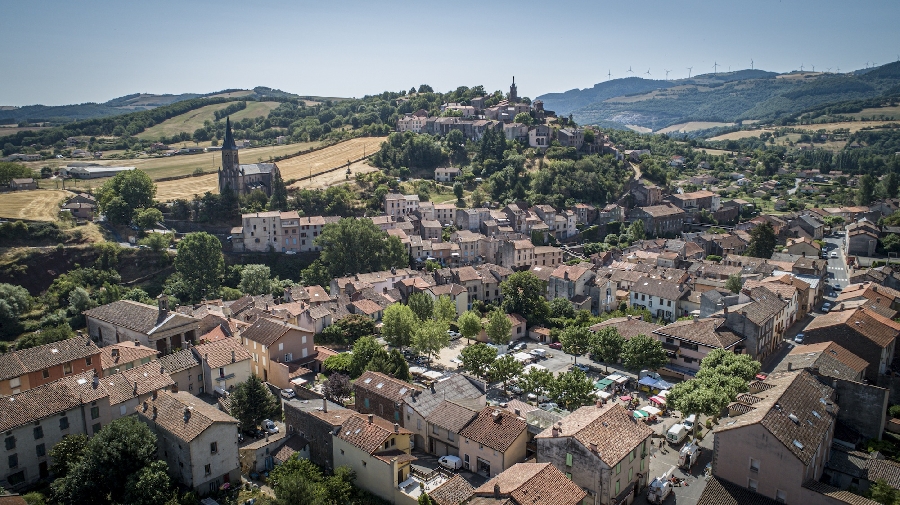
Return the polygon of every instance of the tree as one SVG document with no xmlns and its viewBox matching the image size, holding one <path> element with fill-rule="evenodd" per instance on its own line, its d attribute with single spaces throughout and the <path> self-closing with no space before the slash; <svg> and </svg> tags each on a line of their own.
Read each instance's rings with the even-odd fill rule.
<svg viewBox="0 0 900 505">
<path fill-rule="evenodd" d="M 350 345 L 354 344 L 357 340 L 365 336 L 372 336 L 375 332 L 375 322 L 371 317 L 361 314 L 350 314 L 341 319 L 333 325 L 339 327 L 342 331 L 345 344 Z"/>
<path fill-rule="evenodd" d="M 489 374 L 491 367 L 497 356 L 497 349 L 480 342 L 465 347 L 461 352 L 461 357 L 463 368 L 476 376 L 484 378 Z"/>
<path fill-rule="evenodd" d="M 509 343 L 511 330 L 512 326 L 512 322 L 504 311 L 497 309 L 490 313 L 485 329 L 487 337 L 496 345 L 504 345 Z"/>
<path fill-rule="evenodd" d="M 456 306 L 449 296 L 443 295 L 438 297 L 438 298 L 434 304 L 433 313 L 434 319 L 450 323 L 456 319 Z"/>
<path fill-rule="evenodd" d="M 749 232 L 751 239 L 746 250 L 746 255 L 759 258 L 771 258 L 776 246 L 776 235 L 772 226 L 768 221 L 754 228 Z"/>
<path fill-rule="evenodd" d="M 460 182 L 455 182 L 453 186 L 454 197 L 455 195 L 457 199 L 458 200 L 462 200 L 464 195 L 464 188 L 462 183 Z M 457 130 L 452 130 L 455 131 L 459 131 Z"/>
<path fill-rule="evenodd" d="M 157 505 L 165 502 L 171 497 L 172 483 L 168 474 L 168 466 L 166 462 L 158 460 L 152 462 L 147 466 L 130 475 L 126 483 L 126 496 L 125 503 L 136 505 Z"/>
<path fill-rule="evenodd" d="M 4 186 L 9 185 L 11 180 L 17 178 L 33 178 L 33 171 L 21 163 L 8 162 L 2 161 L 0 164 L 0 186 Z"/>
<path fill-rule="evenodd" d="M 97 303 L 92 299 L 89 292 L 84 287 L 78 286 L 69 294 L 69 304 L 68 311 L 70 315 L 79 315 L 84 311 L 96 307 Z"/>
<path fill-rule="evenodd" d="M 188 233 L 178 244 L 175 265 L 176 272 L 180 274 L 187 290 L 186 294 L 190 301 L 195 302 L 207 296 L 216 296 L 224 273 L 224 257 L 222 253 L 222 245 L 218 238 L 205 232 Z"/>
<path fill-rule="evenodd" d="M 398 303 L 394 303 L 385 308 L 382 318 L 382 329 L 381 334 L 390 345 L 396 347 L 405 347 L 410 345 L 416 325 L 416 317 L 409 306 Z"/>
<path fill-rule="evenodd" d="M 470 341 L 475 338 L 481 332 L 482 328 L 481 318 L 479 314 L 471 310 L 469 310 L 462 314 L 458 319 L 457 324 L 461 335 Z"/>
<path fill-rule="evenodd" d="M 51 462 L 50 471 L 59 478 L 65 477 L 71 470 L 82 458 L 85 450 L 89 441 L 87 436 L 83 434 L 77 434 L 62 438 L 59 442 L 50 449 L 49 454 Z"/>
<path fill-rule="evenodd" d="M 515 272 L 500 284 L 503 295 L 502 309 L 509 314 L 516 313 L 524 317 L 531 326 L 544 321 L 548 312 L 548 305 L 545 299 L 546 284 L 529 271 Z"/>
<path fill-rule="evenodd" d="M 628 234 L 633 242 L 646 239 L 646 234 L 644 221 L 640 219 L 637 219 L 631 223 L 628 230 Z"/>
<path fill-rule="evenodd" d="M 875 178 L 869 174 L 864 174 L 859 179 L 857 195 L 857 203 L 862 206 L 868 206 L 874 200 L 875 194 Z"/>
<path fill-rule="evenodd" d="M 508 384 L 510 380 L 520 375 L 524 368 L 523 364 L 515 359 L 512 355 L 506 354 L 495 360 L 491 366 L 491 370 L 490 374 L 493 381 L 502 382 L 504 391 L 508 390 Z"/>
<path fill-rule="evenodd" d="M 607 326 L 602 328 L 591 336 L 590 341 L 590 352 L 595 358 L 606 364 L 613 362 L 617 362 L 621 357 L 624 348 L 625 340 L 620 334 L 616 327 L 612 326 Z"/>
<path fill-rule="evenodd" d="M 264 419 L 272 417 L 278 413 L 279 407 L 277 400 L 258 376 L 252 374 L 247 380 L 237 385 L 231 394 L 231 415 L 239 421 L 240 428 L 244 430 L 258 427 Z"/>
<path fill-rule="evenodd" d="M 19 317 L 23 313 L 30 307 L 31 299 L 27 290 L 20 286 L 4 283 L 0 283 L 0 335 L 10 335 L 19 333 L 20 324 Z"/>
<path fill-rule="evenodd" d="M 656 370 L 668 363 L 668 357 L 660 341 L 645 335 L 638 335 L 626 341 L 623 347 L 622 357 L 626 367 L 632 370 L 637 371 L 645 369 Z"/>
<path fill-rule="evenodd" d="M 670 406 L 686 415 L 692 414 L 702 414 L 710 416 L 716 416 L 726 407 L 731 400 L 726 392 L 708 387 L 702 380 L 693 379 L 674 385 L 667 396 L 667 402 Z"/>
<path fill-rule="evenodd" d="M 244 266 L 241 270 L 240 281 L 237 288 L 244 293 L 256 296 L 271 293 L 272 289 L 272 282 L 270 268 L 262 264 L 252 264 Z"/>
<path fill-rule="evenodd" d="M 594 383 L 584 372 L 577 368 L 573 368 L 567 372 L 560 374 L 551 384 L 550 395 L 556 402 L 567 410 L 573 410 L 579 407 L 593 403 L 595 399 L 594 392 Z"/>
<path fill-rule="evenodd" d="M 365 371 L 367 366 L 372 360 L 378 350 L 382 349 L 381 345 L 371 336 L 367 336 L 358 339 L 354 344 L 350 368 L 351 376 L 355 378 L 360 376 Z"/>
<path fill-rule="evenodd" d="M 416 330 L 413 337 L 412 346 L 416 351 L 427 356 L 429 360 L 441 350 L 449 345 L 449 336 L 447 332 L 448 327 L 447 323 L 443 321 L 428 320 L 421 323 Z"/>
<path fill-rule="evenodd" d="M 169 233 L 151 233 L 141 240 L 139 244 L 148 246 L 154 253 L 162 253 L 173 243 L 173 234 Z M 163 258 L 166 258 L 165 254 L 163 254 Z"/>
<path fill-rule="evenodd" d="M 366 370 L 376 371 L 404 381 L 410 381 L 411 377 L 408 364 L 402 354 L 396 348 L 389 352 L 380 348 L 374 354 L 372 359 L 367 365 Z"/>
<path fill-rule="evenodd" d="M 152 207 L 156 192 L 156 187 L 149 175 L 143 170 L 119 171 L 113 178 L 105 182 L 96 193 L 98 205 L 104 213 L 111 200 L 117 197 L 121 198 L 132 212 L 138 209 Z"/>
<path fill-rule="evenodd" d="M 370 219 L 343 218 L 336 223 L 326 225 L 315 242 L 322 248 L 320 258 L 328 273 L 333 278 L 353 274 L 384 270 L 393 267 L 408 267 L 409 258 L 405 248 L 397 237 L 389 236 L 375 225 Z"/>
<path fill-rule="evenodd" d="M 343 400 L 351 395 L 352 391 L 352 387 L 348 376 L 340 373 L 332 373 L 328 378 L 323 385 L 323 393 L 328 399 L 340 404 L 343 405 Z"/>
<path fill-rule="evenodd" d="M 143 230 L 151 229 L 155 229 L 158 223 L 163 222 L 163 216 L 161 211 L 153 206 L 149 208 L 146 208 L 136 211 L 133 217 L 134 224 Z"/>
<path fill-rule="evenodd" d="M 896 234 L 887 234 L 882 240 L 882 245 L 886 252 L 900 252 L 900 237 Z"/>
<path fill-rule="evenodd" d="M 529 113 L 525 112 L 517 113 L 514 119 L 514 122 L 519 123 L 530 126 L 533 122 L 533 119 Z"/>
<path fill-rule="evenodd" d="M 273 178 L 272 187 L 272 195 L 268 203 L 268 209 L 271 211 L 281 211 L 283 212 L 288 210 L 288 196 L 286 187 L 279 171 L 276 170 Z"/>
<path fill-rule="evenodd" d="M 868 491 L 867 496 L 872 500 L 883 505 L 896 505 L 900 504 L 900 491 L 888 485 L 884 479 L 879 479 L 870 485 Z"/>
<path fill-rule="evenodd" d="M 427 493 L 423 492 L 419 497 L 417 501 L 418 505 L 437 505 L 437 504 L 434 500 L 429 497 Z"/>
<path fill-rule="evenodd" d="M 329 371 L 349 374 L 352 367 L 352 353 L 341 353 L 329 357 L 323 362 L 323 366 Z"/>
<path fill-rule="evenodd" d="M 725 288 L 735 294 L 740 292 L 743 284 L 743 278 L 738 274 L 733 274 L 728 277 L 725 284 Z"/>
<path fill-rule="evenodd" d="M 579 326 L 568 326 L 560 333 L 560 340 L 563 351 L 574 356 L 575 363 L 577 363 L 577 357 L 587 353 L 590 347 L 592 333 L 587 327 Z"/>
<path fill-rule="evenodd" d="M 326 505 L 330 503 L 328 499 L 328 491 L 323 485 L 324 478 L 320 469 L 308 459 L 299 458 L 296 453 L 282 464 L 275 467 L 270 473 L 268 484 L 273 488 L 279 505 L 285 505 L 299 503 L 311 505 Z"/>
<path fill-rule="evenodd" d="M 546 369 L 532 368 L 529 371 L 521 376 L 519 381 L 519 385 L 525 393 L 533 393 L 539 397 L 549 395 L 555 381 L 553 373 Z"/>
<path fill-rule="evenodd" d="M 434 302 L 431 297 L 423 293 L 419 292 L 420 293 L 413 293 L 408 297 L 407 304 L 419 321 L 425 321 L 431 318 L 434 313 Z"/>
<path fill-rule="evenodd" d="M 714 374 L 737 377 L 746 382 L 752 381 L 759 372 L 761 367 L 760 363 L 747 354 L 737 354 L 721 349 L 714 349 L 705 356 L 701 362 L 699 371 L 696 376 L 700 379 Z"/>
<path fill-rule="evenodd" d="M 87 444 L 79 461 L 70 467 L 66 476 L 53 482 L 51 486 L 55 502 L 76 505 L 130 503 L 129 485 L 135 483 L 132 477 L 151 465 L 156 459 L 157 450 L 156 437 L 145 424 L 141 423 L 135 416 L 128 416 L 116 420 L 104 427 Z M 158 469 L 159 465 L 151 468 Z"/>
<path fill-rule="evenodd" d="M 127 224 L 131 221 L 134 214 L 134 209 L 122 198 L 118 196 L 113 196 L 107 203 L 104 208 L 103 212 L 109 222 L 115 225 L 122 225 Z"/>
<path fill-rule="evenodd" d="M 549 302 L 548 308 L 549 310 L 549 315 L 551 318 L 570 319 L 575 318 L 575 311 L 571 302 L 565 298 L 559 297 Z"/>
</svg>

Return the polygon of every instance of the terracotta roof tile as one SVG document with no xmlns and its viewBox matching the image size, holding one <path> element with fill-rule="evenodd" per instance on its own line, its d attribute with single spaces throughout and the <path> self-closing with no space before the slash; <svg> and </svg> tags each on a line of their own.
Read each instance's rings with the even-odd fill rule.
<svg viewBox="0 0 900 505">
<path fill-rule="evenodd" d="M 378 372 L 370 371 L 366 371 L 353 383 L 354 387 L 363 389 L 389 399 L 397 403 L 401 402 L 405 396 L 419 390 L 419 388 L 409 383 Z"/>
<path fill-rule="evenodd" d="M 497 451 L 504 452 L 514 443 L 527 428 L 527 424 L 512 413 L 494 407 L 488 406 L 481 410 L 475 418 L 465 428 L 460 431 L 460 435 Z"/>
<path fill-rule="evenodd" d="M 736 485 L 714 476 L 707 481 L 706 486 L 696 505 L 779 505 L 776 501 L 763 495 L 757 493 L 750 490 L 745 487 Z"/>
<path fill-rule="evenodd" d="M 111 369 L 132 362 L 147 358 L 155 358 L 160 352 L 154 349 L 135 343 L 120 343 L 107 346 L 100 349 L 101 366 L 103 370 Z"/>
<path fill-rule="evenodd" d="M 381 448 L 386 440 L 395 434 L 410 435 L 410 431 L 402 427 L 396 426 L 392 423 L 375 415 L 371 415 L 371 423 L 367 415 L 354 413 L 349 419 L 345 420 L 338 434 L 339 438 L 369 454 L 373 454 Z"/>
<path fill-rule="evenodd" d="M 190 349 L 185 349 L 169 354 L 159 358 L 155 366 L 158 368 L 163 367 L 167 373 L 176 373 L 200 365 L 200 359 L 196 357 Z"/>
<path fill-rule="evenodd" d="M 225 423 L 237 425 L 238 421 L 226 413 L 200 400 L 188 392 L 160 392 L 155 399 L 148 399 L 136 407 L 138 415 L 184 441 L 190 442 L 215 423 Z"/>
<path fill-rule="evenodd" d="M 427 494 L 438 505 L 457 505 L 466 501 L 474 493 L 474 489 L 462 476 L 457 474 Z"/>
<path fill-rule="evenodd" d="M 133 383 L 137 383 L 138 386 L 137 391 L 138 396 L 161 390 L 173 386 L 175 383 L 167 371 L 163 372 L 158 362 L 151 362 L 144 365 L 128 370 L 119 373 L 124 376 Z"/>
<path fill-rule="evenodd" d="M 166 326 L 189 324 L 198 322 L 195 318 L 175 312 L 161 313 L 157 307 L 128 300 L 122 300 L 94 308 L 84 312 L 85 316 L 91 317 L 147 335 L 151 334 L 155 328 L 166 323 Z"/>
<path fill-rule="evenodd" d="M 217 368 L 226 366 L 233 363 L 251 359 L 250 353 L 243 347 L 239 338 L 233 337 L 195 346 L 194 349 L 202 358 L 208 360 L 208 365 L 212 368 Z"/>
<path fill-rule="evenodd" d="M 576 505 L 587 496 L 586 492 L 568 478 L 559 470 L 550 463 L 517 463 L 485 483 L 474 491 L 475 495 L 490 498 L 495 496 L 495 485 L 499 485 L 500 498 L 511 498 L 516 505 L 530 505 L 534 504 L 549 505 Z"/>
<path fill-rule="evenodd" d="M 725 320 L 720 318 L 706 318 L 704 319 L 677 321 L 664 327 L 654 330 L 653 334 L 680 339 L 687 342 L 700 344 L 708 347 L 728 349 L 745 339 L 724 327 Z"/>
<path fill-rule="evenodd" d="M 648 335 L 648 336 L 661 327 L 660 325 L 645 321 L 641 319 L 628 316 L 624 317 L 612 318 L 594 325 L 590 328 L 593 332 L 597 332 L 601 329 L 610 326 L 616 328 L 621 336 L 627 340 L 641 334 Z"/>
<path fill-rule="evenodd" d="M 442 401 L 431 413 L 426 419 L 427 422 L 448 430 L 457 434 L 477 415 L 477 411 L 468 408 L 457 404 L 451 401 Z"/>
<path fill-rule="evenodd" d="M 807 334 L 818 330 L 829 329 L 835 330 L 840 329 L 849 329 L 861 335 L 882 347 L 888 347 L 900 334 L 900 324 L 864 308 L 858 308 L 854 310 L 834 311 L 817 317 L 804 329 Z"/>
<path fill-rule="evenodd" d="M 82 402 L 88 403 L 97 399 L 108 396 L 108 392 L 99 378 L 95 386 L 93 371 L 89 371 L 36 387 L 18 394 L 0 399 L 0 431 L 6 431 L 74 408 Z"/>
</svg>

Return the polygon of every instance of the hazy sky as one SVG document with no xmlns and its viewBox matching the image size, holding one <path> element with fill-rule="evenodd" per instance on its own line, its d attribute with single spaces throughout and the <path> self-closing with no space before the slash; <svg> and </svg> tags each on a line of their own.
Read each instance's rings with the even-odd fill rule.
<svg viewBox="0 0 900 505">
<path fill-rule="evenodd" d="M 586 87 L 607 79 L 607 72 L 624 78 L 630 65 L 637 76 L 649 70 L 653 77 L 686 78 L 689 66 L 694 74 L 711 72 L 716 61 L 722 70 L 754 67 L 780 72 L 803 68 L 851 70 L 866 67 L 866 62 L 887 63 L 900 58 L 900 1 L 773 0 L 659 1 L 652 0 L 494 1 L 283 0 L 219 1 L 0 1 L 0 105 L 64 104 L 106 100 L 131 93 L 204 93 L 229 88 L 273 87 L 304 95 L 358 96 L 430 83 L 437 91 L 482 84 L 489 90 L 506 89 L 514 74 L 522 97 Z"/>
</svg>

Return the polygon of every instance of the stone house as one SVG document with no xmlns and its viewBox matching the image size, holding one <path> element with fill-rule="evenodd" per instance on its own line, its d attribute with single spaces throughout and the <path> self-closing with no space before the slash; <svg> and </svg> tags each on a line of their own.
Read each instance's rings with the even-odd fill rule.
<svg viewBox="0 0 900 505">
<path fill-rule="evenodd" d="M 332 470 L 336 467 L 334 463 L 334 437 L 344 423 L 353 416 L 355 412 L 323 399 L 319 402 L 283 402 L 284 420 L 288 433 L 299 435 L 310 443 L 309 459 L 317 465 L 328 470 Z"/>
<path fill-rule="evenodd" d="M 651 336 L 661 341 L 663 347 L 666 351 L 670 361 L 663 368 L 666 374 L 687 379 L 692 378 L 698 371 L 702 360 L 707 354 L 715 349 L 722 349 L 738 353 L 742 347 L 744 337 L 728 329 L 725 325 L 725 320 L 717 317 L 678 321 L 663 327 L 653 330 Z"/>
<path fill-rule="evenodd" d="M 201 495 L 215 493 L 224 483 L 241 483 L 238 444 L 238 421 L 226 413 L 186 392 L 177 393 L 161 392 L 140 404 L 136 409 L 139 419 L 150 427 L 157 437 L 158 457 L 168 464 L 170 474 L 174 480 Z"/>
<path fill-rule="evenodd" d="M 413 433 L 413 446 L 435 453 L 434 449 L 443 449 L 439 443 L 436 447 L 431 441 L 434 429 L 429 426 L 429 419 L 435 419 L 432 415 L 442 402 L 449 401 L 457 405 L 478 411 L 486 405 L 486 383 L 464 374 L 453 374 L 447 378 L 443 378 L 434 382 L 424 389 L 414 391 L 404 397 L 404 426 Z M 454 442 L 450 444 L 457 449 L 454 455 L 458 455 L 458 436 L 452 441 L 444 434 L 445 442 Z M 451 426 L 442 426 L 444 430 L 452 429 L 458 425 Z M 446 405 L 444 409 L 454 409 Z M 453 433 L 458 435 L 458 430 Z"/>
<path fill-rule="evenodd" d="M 191 349 L 201 361 L 203 379 L 203 390 L 211 393 L 216 392 L 220 393 L 231 390 L 237 385 L 247 380 L 251 376 L 252 355 L 243 347 L 241 339 L 237 337 L 230 337 L 224 339 L 195 346 Z"/>
<path fill-rule="evenodd" d="M 630 411 L 615 403 L 603 405 L 598 405 L 581 407 L 535 437 L 537 448 L 536 460 L 540 463 L 550 463 L 587 493 L 586 504 L 630 504 L 634 500 L 635 490 L 641 491 L 649 482 L 649 443 L 653 430 L 645 424 L 635 420 Z"/>
<path fill-rule="evenodd" d="M 88 333 L 95 341 L 104 346 L 122 342 L 133 342 L 137 340 L 142 345 L 156 349 L 164 355 L 175 349 L 182 348 L 186 342 L 195 342 L 199 334 L 200 321 L 196 318 L 175 312 L 169 312 L 168 296 L 162 295 L 158 299 L 158 307 L 127 300 L 118 301 L 91 309 L 84 312 Z"/>
<path fill-rule="evenodd" d="M 677 207 L 669 205 L 652 205 L 654 206 L 639 207 L 632 209 L 628 214 L 629 221 L 640 220 L 644 221 L 646 234 L 649 236 L 673 236 L 679 234 L 683 231 L 685 212 Z"/>
<path fill-rule="evenodd" d="M 493 477 L 525 459 L 528 434 L 527 423 L 513 413 L 495 407 L 487 406 L 480 411 L 477 416 L 459 432 L 459 456 L 463 461 L 463 468 L 489 477 Z"/>
<path fill-rule="evenodd" d="M 805 337 L 804 342 L 810 344 L 832 341 L 850 350 L 868 363 L 865 375 L 870 380 L 876 380 L 881 375 L 887 373 L 894 358 L 896 340 L 900 333 L 900 324 L 885 317 L 868 308 L 860 307 L 852 310 L 835 310 L 817 317 L 804 329 Z"/>
<path fill-rule="evenodd" d="M 7 396 L 17 394 L 66 377 L 90 371 L 98 375 L 102 375 L 102 366 L 99 349 L 89 338 L 77 337 L 70 339 L 7 353 L 0 355 L 0 395 Z"/>
<path fill-rule="evenodd" d="M 122 370 L 129 370 L 147 363 L 155 359 L 158 355 L 158 351 L 141 345 L 137 342 L 132 343 L 123 343 L 106 346 L 100 349 L 100 358 L 102 370 L 102 376 L 105 377 L 115 374 Z"/>
<path fill-rule="evenodd" d="M 244 349 L 252 356 L 252 373 L 282 389 L 291 387 L 290 381 L 299 375 L 310 372 L 302 367 L 314 360 L 313 330 L 268 318 L 262 317 L 241 333 Z"/>
<path fill-rule="evenodd" d="M 518 463 L 474 490 L 472 500 L 454 503 L 467 503 L 471 505 L 532 505 L 536 504 L 555 505 L 581 505 L 587 494 L 550 463 Z"/>
<path fill-rule="evenodd" d="M 658 318 L 670 321 L 674 321 L 681 317 L 683 310 L 681 306 L 682 301 L 686 299 L 690 292 L 683 284 L 675 283 L 665 280 L 648 277 L 642 277 L 630 287 L 630 306 L 634 308 L 640 308 L 648 310 Z"/>
<path fill-rule="evenodd" d="M 591 269 L 586 267 L 591 265 L 588 263 L 583 263 L 579 265 L 559 265 L 550 275 L 547 290 L 547 299 L 552 300 L 556 298 L 563 298 L 571 301 L 577 296 L 590 296 L 590 287 L 596 274 Z"/>
<path fill-rule="evenodd" d="M 381 418 L 398 423 L 404 427 L 406 418 L 401 414 L 404 397 L 421 389 L 406 382 L 378 372 L 366 371 L 352 384 L 355 396 L 355 406 L 357 411 L 364 414 L 375 414 Z"/>
</svg>

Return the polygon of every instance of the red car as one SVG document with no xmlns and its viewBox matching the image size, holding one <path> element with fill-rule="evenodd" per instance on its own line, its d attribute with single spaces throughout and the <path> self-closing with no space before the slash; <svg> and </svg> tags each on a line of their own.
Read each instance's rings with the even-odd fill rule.
<svg viewBox="0 0 900 505">
<path fill-rule="evenodd" d="M 562 344 L 559 342 L 552 342 L 554 343 L 550 343 L 549 346 L 550 348 L 559 350 L 562 349 Z"/>
</svg>

